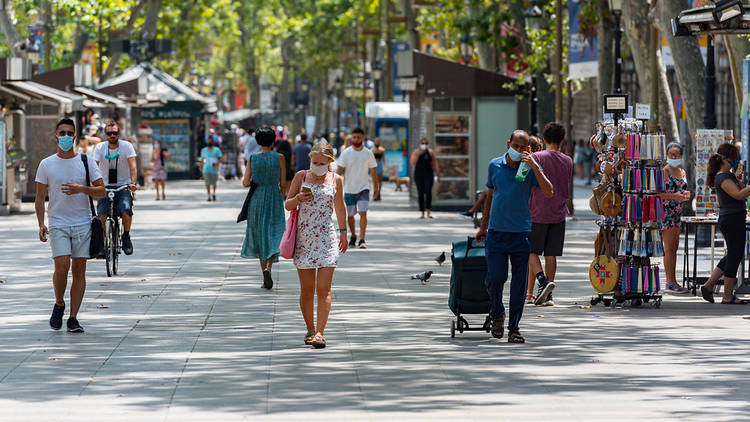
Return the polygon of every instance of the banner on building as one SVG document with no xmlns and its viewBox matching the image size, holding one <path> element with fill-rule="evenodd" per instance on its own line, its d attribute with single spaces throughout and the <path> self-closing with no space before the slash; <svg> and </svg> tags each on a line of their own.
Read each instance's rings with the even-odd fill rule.
<svg viewBox="0 0 750 422">
<path fill-rule="evenodd" d="M 583 18 L 581 15 L 581 11 L 583 4 L 582 0 L 568 0 L 569 24 L 569 76 L 574 79 L 578 79 L 598 77 L 597 36 L 596 38 L 595 28 L 586 29 L 587 24 L 582 26 Z"/>
<path fill-rule="evenodd" d="M 98 43 L 94 41 L 88 41 L 84 47 L 81 56 L 81 62 L 85 64 L 90 64 L 91 66 L 92 80 L 96 80 L 96 72 L 97 66 L 96 66 L 98 55 Z"/>
</svg>

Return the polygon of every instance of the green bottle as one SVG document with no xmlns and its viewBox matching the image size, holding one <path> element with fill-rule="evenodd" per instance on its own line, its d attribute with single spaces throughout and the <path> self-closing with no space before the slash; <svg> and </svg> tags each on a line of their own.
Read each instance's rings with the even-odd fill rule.
<svg viewBox="0 0 750 422">
<path fill-rule="evenodd" d="M 524 162 L 519 163 L 519 167 L 515 176 L 516 181 L 521 182 L 525 181 L 530 169 L 528 165 Z"/>
</svg>

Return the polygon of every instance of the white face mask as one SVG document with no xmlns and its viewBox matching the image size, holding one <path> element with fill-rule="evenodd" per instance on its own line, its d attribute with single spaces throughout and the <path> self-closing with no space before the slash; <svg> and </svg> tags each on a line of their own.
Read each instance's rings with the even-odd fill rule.
<svg viewBox="0 0 750 422">
<path fill-rule="evenodd" d="M 427 150 L 428 148 L 428 144 L 420 144 L 420 148 L 423 150 Z"/>
<path fill-rule="evenodd" d="M 329 170 L 329 166 L 327 165 L 319 165 L 311 164 L 310 169 L 316 176 L 321 177 L 325 175 Z"/>
</svg>

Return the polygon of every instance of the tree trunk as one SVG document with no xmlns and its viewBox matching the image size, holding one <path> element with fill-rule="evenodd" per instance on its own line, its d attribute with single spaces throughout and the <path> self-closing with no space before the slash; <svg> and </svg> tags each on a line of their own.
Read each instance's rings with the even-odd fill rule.
<svg viewBox="0 0 750 422">
<path fill-rule="evenodd" d="M 105 81 L 110 78 L 113 74 L 120 60 L 122 55 L 119 53 L 114 53 L 111 57 L 107 67 L 103 74 L 102 73 L 100 81 Z M 126 28 L 131 28 L 134 24 L 136 20 L 140 15 L 145 5 L 145 0 L 138 0 L 134 5 L 130 12 L 130 16 L 127 23 Z"/>
<path fill-rule="evenodd" d="M 291 81 L 290 72 L 292 62 L 293 64 L 294 48 L 294 37 L 286 37 L 281 44 L 282 66 L 282 81 L 279 90 L 279 111 L 287 118 L 292 117 L 286 115 L 290 112 L 289 90 L 289 86 Z"/>
<path fill-rule="evenodd" d="M 71 57 L 70 64 L 75 64 L 81 60 L 82 54 L 86 45 L 89 40 L 89 35 L 86 31 L 85 32 L 80 24 L 76 28 L 76 33 L 74 37 L 74 46 Z"/>
<path fill-rule="evenodd" d="M 655 67 L 659 73 L 664 73 L 664 77 L 660 74 L 654 75 L 652 71 L 652 60 L 656 60 L 656 51 L 651 50 L 650 39 L 654 31 L 650 30 L 652 26 L 652 19 L 649 15 L 650 8 L 647 3 L 635 0 L 628 0 L 623 3 L 623 21 L 624 28 L 633 58 L 640 88 L 639 101 L 643 102 L 650 101 L 653 97 L 654 77 L 656 80 L 659 92 L 655 94 L 659 95 L 663 89 L 669 90 L 668 85 L 659 83 L 662 79 L 666 81 L 666 75 L 661 65 Z M 665 133 L 669 135 L 671 139 L 679 139 L 675 114 L 671 102 L 671 94 L 667 93 L 667 98 L 670 98 L 667 107 L 662 107 L 662 102 L 651 104 L 655 109 L 659 107 L 660 116 L 662 117 L 660 124 Z"/>
<path fill-rule="evenodd" d="M 695 192 L 695 158 L 694 137 L 697 129 L 702 128 L 705 108 L 705 69 L 697 38 L 693 37 L 674 37 L 672 33 L 671 19 L 679 15 L 681 11 L 690 8 L 689 0 L 661 0 L 658 4 L 658 25 L 665 36 L 671 49 L 675 64 L 675 69 L 684 105 L 687 111 L 687 120 L 689 131 L 684 147 L 687 178 L 691 192 Z M 688 215 L 692 208 L 692 202 L 688 202 Z"/>
<path fill-rule="evenodd" d="M 613 48 L 614 35 L 612 31 L 614 25 L 614 21 L 609 11 L 608 6 L 606 1 L 600 1 L 597 12 L 598 16 L 597 30 L 598 40 L 598 75 L 597 118 L 596 120 L 601 120 L 603 116 L 603 95 L 612 92 L 613 88 L 614 63 Z"/>
<path fill-rule="evenodd" d="M 750 43 L 747 38 L 734 35 L 723 35 L 723 40 L 728 50 L 734 85 L 735 89 L 735 93 L 739 108 L 741 109 L 743 99 L 742 86 L 743 82 L 742 75 L 743 62 L 745 58 L 750 52 Z"/>
<path fill-rule="evenodd" d="M 2 9 L 0 12 L 0 26 L 2 30 L 4 36 L 9 47 L 9 52 L 11 56 L 15 57 L 19 56 L 19 52 L 15 48 L 15 46 L 20 40 L 18 32 L 16 28 L 13 24 L 8 13 L 8 9 Z"/>
<path fill-rule="evenodd" d="M 157 32 L 157 27 L 158 19 L 162 5 L 162 0 L 148 0 L 148 7 L 145 20 L 141 32 L 141 40 L 148 40 L 156 38 Z"/>
<path fill-rule="evenodd" d="M 420 39 L 418 31 L 416 27 L 416 23 L 414 11 L 412 7 L 412 0 L 402 0 L 402 3 L 404 11 L 404 15 L 406 18 L 406 30 L 408 38 L 409 43 L 411 48 L 417 50 L 421 50 Z"/>
</svg>

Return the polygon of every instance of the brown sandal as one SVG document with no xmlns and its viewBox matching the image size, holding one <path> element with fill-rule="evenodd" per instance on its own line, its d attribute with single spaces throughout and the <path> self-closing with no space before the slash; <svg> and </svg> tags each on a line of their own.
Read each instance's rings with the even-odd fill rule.
<svg viewBox="0 0 750 422">
<path fill-rule="evenodd" d="M 509 331 L 508 340 L 509 343 L 525 343 L 525 340 L 521 335 L 519 331 Z"/>
<path fill-rule="evenodd" d="M 308 331 L 306 335 L 305 334 L 304 343 L 306 345 L 311 345 L 314 337 L 315 337 L 315 332 L 313 331 Z"/>
<path fill-rule="evenodd" d="M 318 334 L 313 338 L 311 343 L 313 347 L 314 348 L 318 349 L 325 348 L 326 346 L 326 341 L 322 335 Z"/>
<path fill-rule="evenodd" d="M 491 333 L 494 338 L 498 338 L 499 339 L 503 337 L 504 331 L 505 315 L 502 315 L 500 318 L 492 320 L 492 324 Z"/>
</svg>

